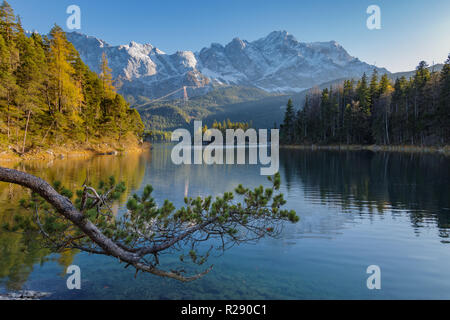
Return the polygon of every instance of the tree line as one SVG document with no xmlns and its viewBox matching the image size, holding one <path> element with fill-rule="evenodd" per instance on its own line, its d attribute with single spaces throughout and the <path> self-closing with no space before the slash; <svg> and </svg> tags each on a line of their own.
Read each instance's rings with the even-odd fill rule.
<svg viewBox="0 0 450 320">
<path fill-rule="evenodd" d="M 75 142 L 80 143 L 94 143 L 112 139 L 119 141 L 130 136 L 134 138 L 142 135 L 143 125 L 137 110 L 131 109 L 123 97 L 116 92 L 106 56 L 102 60 L 102 71 L 99 75 L 89 69 L 82 61 L 79 54 L 71 43 L 67 40 L 65 32 L 58 26 L 54 26 L 47 37 L 36 33 L 28 34 L 23 30 L 20 18 L 15 15 L 11 6 L 5 0 L 0 7 L 0 146 L 9 147 L 19 153 L 23 153 L 30 149 Z"/>
<path fill-rule="evenodd" d="M 222 132 L 225 137 L 226 134 L 226 130 L 230 129 L 235 130 L 242 129 L 240 130 L 246 131 L 252 127 L 252 123 L 242 122 L 233 122 L 229 119 L 221 121 L 214 120 L 214 121 L 210 128 L 205 124 L 202 128 L 202 134 L 204 134 L 210 129 L 216 129 Z M 151 130 L 146 130 L 144 135 L 146 140 L 153 142 L 171 142 L 172 135 L 171 131 L 158 130 L 154 129 L 149 129 Z"/>
<path fill-rule="evenodd" d="M 170 142 L 171 140 L 172 133 L 168 131 L 158 130 L 153 129 L 149 130 L 146 130 L 144 134 L 145 140 L 153 142 Z"/>
<path fill-rule="evenodd" d="M 249 122 L 233 122 L 229 119 L 225 120 L 222 121 L 222 122 L 215 120 L 213 124 L 212 125 L 212 129 L 216 129 L 222 132 L 223 135 L 225 135 L 227 130 L 231 129 L 232 130 L 237 130 L 242 129 L 240 130 L 246 131 L 253 126 L 252 122 L 248 123 Z M 205 125 L 203 132 L 204 131 L 205 132 L 209 128 Z"/>
<path fill-rule="evenodd" d="M 292 99 L 288 103 L 281 131 L 282 142 L 286 144 L 353 144 L 368 145 L 372 144 L 385 145 L 447 145 L 450 141 L 450 54 L 448 58 L 440 72 L 430 71 L 425 61 L 420 62 L 412 78 L 401 77 L 392 82 L 386 73 L 380 77 L 375 69 L 370 79 L 365 73 L 357 83 L 353 80 L 346 80 L 341 84 L 320 90 L 316 88 L 311 90 L 306 97 L 304 105 L 300 110 L 295 111 Z"/>
</svg>

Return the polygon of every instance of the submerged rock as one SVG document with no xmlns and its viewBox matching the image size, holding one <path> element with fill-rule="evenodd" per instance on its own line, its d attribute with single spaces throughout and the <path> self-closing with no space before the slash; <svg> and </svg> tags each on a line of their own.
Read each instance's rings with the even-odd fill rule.
<svg viewBox="0 0 450 320">
<path fill-rule="evenodd" d="M 0 300 L 39 300 L 43 298 L 47 297 L 51 295 L 51 293 L 32 291 L 22 291 L 20 292 L 13 292 L 4 294 L 0 294 Z"/>
</svg>

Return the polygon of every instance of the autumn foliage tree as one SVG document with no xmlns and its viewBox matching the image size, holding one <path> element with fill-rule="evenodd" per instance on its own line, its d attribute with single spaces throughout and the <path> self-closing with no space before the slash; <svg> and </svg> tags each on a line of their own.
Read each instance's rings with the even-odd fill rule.
<svg viewBox="0 0 450 320">
<path fill-rule="evenodd" d="M 23 31 L 20 20 L 15 15 L 10 5 L 5 0 L 0 7 L 0 147 L 14 150 L 19 153 L 23 153 L 30 149 L 72 143 L 102 142 L 108 139 L 117 141 L 127 137 L 135 140 L 142 136 L 144 127 L 138 113 L 130 108 L 127 102 L 115 90 L 111 73 L 106 56 L 103 57 L 102 70 L 100 76 L 93 72 L 84 64 L 74 46 L 67 40 L 65 32 L 58 26 L 54 26 L 48 36 L 43 37 L 36 33 L 30 34 Z"/>
</svg>

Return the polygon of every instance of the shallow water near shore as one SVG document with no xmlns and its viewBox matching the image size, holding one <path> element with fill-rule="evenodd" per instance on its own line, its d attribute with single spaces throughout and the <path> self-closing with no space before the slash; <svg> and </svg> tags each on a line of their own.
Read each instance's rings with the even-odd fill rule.
<svg viewBox="0 0 450 320">
<path fill-rule="evenodd" d="M 215 256 L 208 262 L 215 265 L 213 271 L 202 279 L 188 284 L 144 274 L 137 275 L 113 258 L 70 252 L 61 255 L 51 253 L 23 235 L 0 232 L 0 292 L 19 290 L 30 290 L 53 293 L 51 299 L 450 299 L 450 280 L 448 276 L 450 265 L 450 158 L 440 154 L 394 153 L 363 151 L 321 151 L 282 149 L 280 153 L 280 171 L 282 178 L 282 190 L 287 200 L 287 208 L 296 210 L 301 219 L 297 225 L 287 225 L 280 239 L 264 239 L 256 244 L 234 247 L 220 256 Z M 113 209 L 119 213 L 123 211 L 127 196 L 132 193 L 140 193 L 147 184 L 153 184 L 155 198 L 160 204 L 165 198 L 173 201 L 176 206 L 182 206 L 184 196 L 218 195 L 232 190 L 240 183 L 250 187 L 269 184 L 266 178 L 260 175 L 260 167 L 247 165 L 175 166 L 170 159 L 172 145 L 155 145 L 152 151 L 121 156 L 104 156 L 83 160 L 30 161 L 19 164 L 15 168 L 35 174 L 49 181 L 60 180 L 67 188 L 78 189 L 87 178 L 95 183 L 112 175 L 127 184 L 128 194 L 123 196 Z M 20 211 L 17 205 L 25 190 L 8 184 L 0 184 L 0 224 L 10 221 L 15 213 L 28 214 Z M 80 266 L 82 274 L 82 290 L 67 290 L 65 268 L 73 264 Z M 369 276 L 366 271 L 369 265 L 377 265 L 381 267 L 382 290 L 368 290 L 366 283 Z M 163 256 L 166 266 L 176 266 L 179 262 L 177 256 Z"/>
</svg>

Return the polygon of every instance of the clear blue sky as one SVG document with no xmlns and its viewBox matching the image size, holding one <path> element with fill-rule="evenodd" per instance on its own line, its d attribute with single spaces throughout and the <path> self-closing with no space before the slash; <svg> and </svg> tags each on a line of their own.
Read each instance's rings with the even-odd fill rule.
<svg viewBox="0 0 450 320">
<path fill-rule="evenodd" d="M 66 8 L 73 3 L 81 7 L 82 13 L 82 28 L 80 32 L 100 38 L 113 45 L 126 44 L 132 41 L 151 44 L 168 53 L 172 53 L 178 50 L 188 50 L 197 51 L 213 42 L 225 44 L 235 37 L 251 41 L 262 37 L 275 30 L 285 30 L 294 35 L 298 40 L 307 42 L 335 40 L 344 46 L 350 53 L 364 61 L 386 67 L 392 72 L 412 70 L 421 59 L 430 62 L 443 62 L 450 51 L 450 1 L 446 0 L 297 0 L 290 1 L 286 0 L 188 0 L 182 1 L 160 0 L 11 0 L 9 2 L 22 19 L 25 29 L 47 34 L 54 22 L 66 28 Z M 382 15 L 382 29 L 370 31 L 366 26 L 367 15 L 366 10 L 370 4 L 380 5 Z"/>
</svg>

